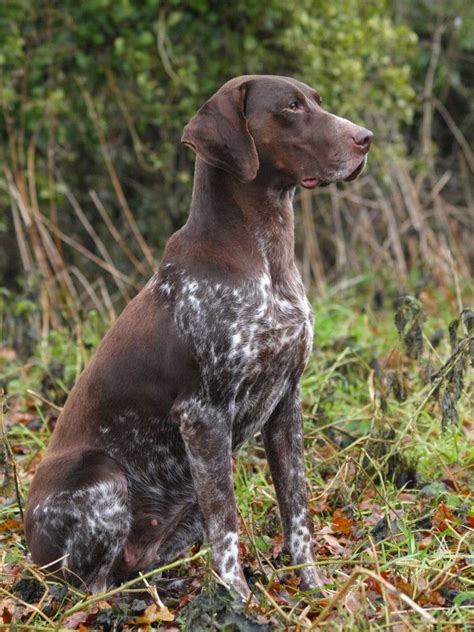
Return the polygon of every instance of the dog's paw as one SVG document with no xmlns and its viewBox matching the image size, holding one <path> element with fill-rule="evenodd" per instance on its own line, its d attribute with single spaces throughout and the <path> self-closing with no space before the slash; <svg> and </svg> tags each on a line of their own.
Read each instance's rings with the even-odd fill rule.
<svg viewBox="0 0 474 632">
<path fill-rule="evenodd" d="M 220 575 L 222 582 L 230 592 L 238 596 L 242 601 L 247 602 L 251 596 L 251 592 L 244 575 L 241 567 L 236 563 L 230 572 Z"/>
<path fill-rule="evenodd" d="M 248 601 L 251 596 L 251 592 L 242 572 L 237 575 L 233 577 L 229 585 L 230 590 L 234 592 L 244 601 Z"/>
<path fill-rule="evenodd" d="M 322 593 L 325 593 L 324 586 L 328 583 L 328 579 L 319 570 L 314 567 L 306 567 L 299 570 L 298 572 L 300 579 L 300 588 L 305 591 L 311 590 L 320 589 Z"/>
</svg>

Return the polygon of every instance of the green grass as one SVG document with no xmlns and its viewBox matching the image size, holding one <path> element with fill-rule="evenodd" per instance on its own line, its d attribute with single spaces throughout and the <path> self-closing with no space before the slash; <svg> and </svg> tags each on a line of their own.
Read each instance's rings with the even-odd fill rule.
<svg viewBox="0 0 474 632">
<path fill-rule="evenodd" d="M 206 555 L 193 548 L 194 560 L 180 561 L 157 588 L 169 611 L 155 605 L 141 578 L 113 593 L 93 598 L 55 587 L 27 561 L 20 514 L 12 483 L 0 519 L 2 554 L 0 626 L 33 629 L 52 629 L 74 624 L 85 629 L 152 629 L 160 625 L 191 629 L 296 629 L 375 630 L 398 629 L 472 629 L 474 618 L 473 528 L 474 524 L 474 419 L 467 370 L 463 394 L 457 404 L 459 422 L 442 429 L 440 409 L 429 378 L 451 355 L 448 334 L 434 350 L 428 341 L 437 328 L 445 329 L 459 311 L 453 293 L 430 289 L 419 295 L 426 312 L 424 354 L 416 360 L 409 357 L 395 327 L 391 291 L 386 291 L 385 307 L 374 313 L 369 285 L 315 302 L 315 350 L 301 384 L 305 417 L 306 464 L 314 525 L 316 562 L 328 577 L 328 595 L 302 593 L 287 555 L 281 551 L 281 534 L 274 494 L 260 438 L 256 437 L 240 452 L 235 465 L 235 486 L 241 521 L 243 563 L 258 605 L 247 609 L 218 589 Z M 59 330 L 26 361 L 10 360 L 3 370 L 8 387 L 5 418 L 9 443 L 13 452 L 21 495 L 25 497 L 35 466 L 48 441 L 57 410 L 26 392 L 29 388 L 59 405 L 105 329 L 94 317 L 73 335 Z M 396 378 L 405 382 L 406 398 L 400 402 L 390 384 Z M 25 585 L 37 587 L 37 594 L 18 589 L 20 578 L 35 576 Z M 178 576 L 185 582 L 179 590 L 168 590 L 171 579 Z M 167 613 L 174 623 L 159 621 Z"/>
</svg>

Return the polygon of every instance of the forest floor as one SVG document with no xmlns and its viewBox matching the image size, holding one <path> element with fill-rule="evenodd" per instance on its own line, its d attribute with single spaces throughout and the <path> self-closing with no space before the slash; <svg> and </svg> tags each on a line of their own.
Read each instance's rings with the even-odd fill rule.
<svg viewBox="0 0 474 632">
<path fill-rule="evenodd" d="M 235 484 L 241 523 L 241 553 L 246 575 L 256 603 L 244 604 L 224 590 L 211 570 L 208 551 L 196 544 L 186 560 L 179 560 L 154 583 L 150 573 L 104 594 L 88 595 L 53 582 L 28 559 L 20 510 L 36 467 L 47 444 L 65 396 L 106 328 L 93 316 L 74 331 L 56 331 L 25 360 L 9 346 L 0 349 L 0 379 L 6 389 L 2 419 L 6 429 L 3 491 L 0 507 L 0 629 L 23 630 L 211 630 L 474 630 L 474 416 L 469 384 L 474 316 L 468 309 L 457 322 L 467 291 L 419 287 L 417 300 L 406 300 L 395 308 L 395 291 L 376 289 L 368 282 L 358 287 L 315 300 L 315 350 L 302 381 L 305 419 L 306 469 L 309 483 L 316 563 L 327 578 L 326 594 L 303 592 L 284 552 L 274 493 L 260 437 L 255 437 L 239 454 L 235 462 Z"/>
</svg>

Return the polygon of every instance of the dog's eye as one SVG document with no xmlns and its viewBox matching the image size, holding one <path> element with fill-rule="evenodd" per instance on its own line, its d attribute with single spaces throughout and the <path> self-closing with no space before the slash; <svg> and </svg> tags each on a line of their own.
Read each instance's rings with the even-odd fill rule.
<svg viewBox="0 0 474 632">
<path fill-rule="evenodd" d="M 298 101 L 295 100 L 288 104 L 287 109 L 291 110 L 292 111 L 296 111 L 300 109 L 300 105 Z"/>
</svg>

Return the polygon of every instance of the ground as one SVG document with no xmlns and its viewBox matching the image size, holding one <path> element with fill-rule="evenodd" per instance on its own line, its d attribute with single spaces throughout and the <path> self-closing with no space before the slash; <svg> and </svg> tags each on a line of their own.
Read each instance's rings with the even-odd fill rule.
<svg viewBox="0 0 474 632">
<path fill-rule="evenodd" d="M 241 551 L 246 575 L 254 594 L 254 604 L 244 604 L 221 588 L 210 567 L 207 549 L 194 546 L 187 559 L 178 561 L 155 582 L 152 575 L 137 578 L 106 594 L 90 596 L 51 582 L 27 558 L 19 502 L 23 504 L 33 474 L 70 386 L 91 354 L 106 326 L 92 313 L 71 333 L 65 329 L 51 332 L 47 341 L 19 351 L 8 345 L 0 350 L 0 377 L 7 391 L 4 400 L 4 480 L 0 510 L 1 566 L 0 589 L 0 629 L 166 630 L 304 630 L 329 628 L 339 630 L 474 630 L 474 420 L 471 396 L 468 389 L 474 317 L 467 309 L 456 323 L 470 287 L 459 282 L 453 291 L 413 281 L 410 287 L 413 298 L 396 302 L 397 292 L 365 281 L 358 287 L 315 298 L 315 350 L 303 380 L 307 468 L 316 560 L 328 579 L 326 594 L 303 592 L 284 552 L 274 492 L 259 436 L 242 450 L 235 462 L 235 483 L 241 522 Z M 17 306 L 18 320 L 28 322 L 29 305 Z"/>
</svg>

